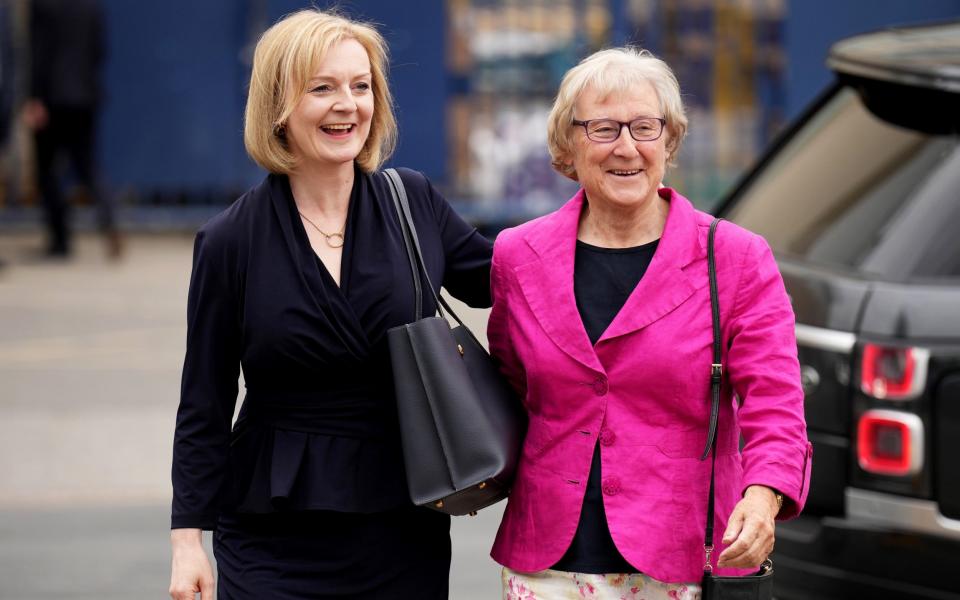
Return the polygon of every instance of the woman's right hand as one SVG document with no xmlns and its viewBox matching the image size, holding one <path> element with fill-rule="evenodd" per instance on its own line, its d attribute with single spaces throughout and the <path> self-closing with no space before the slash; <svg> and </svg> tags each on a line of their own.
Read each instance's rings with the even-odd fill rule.
<svg viewBox="0 0 960 600">
<path fill-rule="evenodd" d="M 171 533 L 172 555 L 172 569 L 169 593 L 173 600 L 195 600 L 196 594 L 200 592 L 201 600 L 214 600 L 214 580 L 212 567 L 202 544 L 202 529 L 172 529 Z"/>
</svg>

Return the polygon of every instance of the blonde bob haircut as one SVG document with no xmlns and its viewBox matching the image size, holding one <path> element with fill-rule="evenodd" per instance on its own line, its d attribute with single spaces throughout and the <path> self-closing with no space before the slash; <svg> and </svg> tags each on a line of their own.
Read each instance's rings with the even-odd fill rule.
<svg viewBox="0 0 960 600">
<path fill-rule="evenodd" d="M 574 180 L 579 179 L 572 163 L 575 110 L 578 98 L 588 88 L 595 89 L 603 99 L 612 94 L 628 93 L 641 82 L 649 82 L 657 93 L 663 117 L 666 121 L 665 129 L 668 164 L 673 165 L 686 132 L 688 123 L 680 93 L 679 83 L 668 65 L 648 51 L 627 46 L 599 51 L 587 57 L 565 74 L 548 119 L 548 147 L 553 167 L 562 174 Z"/>
<path fill-rule="evenodd" d="M 364 172 L 376 171 L 392 153 L 396 144 L 397 130 L 392 97 L 387 84 L 387 49 L 385 41 L 372 25 L 351 20 L 336 13 L 307 9 L 288 15 L 269 28 L 256 45 L 245 113 L 244 143 L 250 157 L 271 173 L 290 174 L 297 166 L 297 159 L 289 150 L 285 137 L 285 127 L 287 120 L 307 90 L 307 84 L 330 49 L 341 40 L 354 39 L 364 47 L 370 60 L 374 109 L 369 135 L 355 161 Z"/>
</svg>

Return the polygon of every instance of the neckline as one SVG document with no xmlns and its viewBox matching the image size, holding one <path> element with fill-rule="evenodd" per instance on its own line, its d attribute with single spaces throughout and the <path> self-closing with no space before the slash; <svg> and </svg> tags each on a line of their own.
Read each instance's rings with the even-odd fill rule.
<svg viewBox="0 0 960 600">
<path fill-rule="evenodd" d="M 650 242 L 641 245 L 624 248 L 611 248 L 598 246 L 587 243 L 580 240 L 576 241 L 577 247 L 592 252 L 606 254 L 629 254 L 642 252 L 655 249 L 661 239 L 659 238 Z"/>
<path fill-rule="evenodd" d="M 346 299 L 349 283 L 354 242 L 355 236 L 354 217 L 360 195 L 359 191 L 362 184 L 363 172 L 355 165 L 355 176 L 348 203 L 346 219 L 344 225 L 344 242 L 341 252 L 339 283 L 326 265 L 312 247 L 306 230 L 306 226 L 300 216 L 288 177 L 283 177 L 283 186 L 294 227 L 295 235 L 302 251 L 313 258 L 311 262 L 320 278 L 337 290 Z"/>
</svg>

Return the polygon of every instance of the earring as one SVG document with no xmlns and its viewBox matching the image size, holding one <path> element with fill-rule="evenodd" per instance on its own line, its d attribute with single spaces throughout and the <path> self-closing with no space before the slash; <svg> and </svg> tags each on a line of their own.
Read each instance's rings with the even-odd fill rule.
<svg viewBox="0 0 960 600">
<path fill-rule="evenodd" d="M 285 126 L 282 124 L 275 124 L 273 130 L 273 135 L 281 139 L 285 139 Z"/>
</svg>

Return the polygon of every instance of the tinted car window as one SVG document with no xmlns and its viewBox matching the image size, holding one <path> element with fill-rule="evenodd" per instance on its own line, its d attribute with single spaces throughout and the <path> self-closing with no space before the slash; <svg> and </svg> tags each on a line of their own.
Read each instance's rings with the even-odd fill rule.
<svg viewBox="0 0 960 600">
<path fill-rule="evenodd" d="M 726 217 L 764 236 L 779 255 L 798 257 L 813 263 L 850 269 L 892 280 L 960 276 L 960 148 L 957 135 L 930 135 L 885 122 L 867 110 L 856 93 L 843 87 L 800 130 L 765 167 L 738 198 Z M 923 106 L 904 104 L 903 110 L 924 110 Z"/>
</svg>

